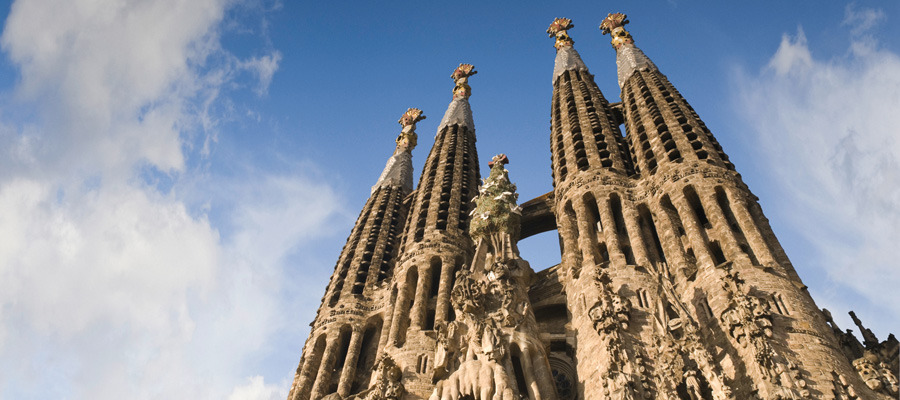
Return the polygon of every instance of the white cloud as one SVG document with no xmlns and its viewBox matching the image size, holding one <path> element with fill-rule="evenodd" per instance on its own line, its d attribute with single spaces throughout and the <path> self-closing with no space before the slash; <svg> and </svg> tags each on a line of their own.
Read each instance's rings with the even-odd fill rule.
<svg viewBox="0 0 900 400">
<path fill-rule="evenodd" d="M 812 244 L 815 253 L 806 260 L 794 259 L 795 263 L 824 269 L 838 290 L 822 301 L 844 309 L 831 310 L 838 316 L 851 307 L 842 290 L 866 300 L 864 312 L 880 318 L 864 320 L 883 335 L 892 328 L 889 321 L 900 321 L 900 295 L 895 289 L 900 283 L 900 272 L 897 268 L 900 251 L 895 238 L 900 236 L 900 140 L 896 133 L 900 118 L 900 56 L 879 47 L 874 37 L 858 34 L 869 30 L 884 17 L 881 11 L 848 9 L 846 23 L 854 33 L 847 53 L 829 60 L 814 58 L 802 30 L 792 37 L 785 35 L 767 67 L 756 76 L 738 76 L 739 99 L 738 108 L 748 124 L 761 165 L 766 165 L 783 197 L 797 202 L 776 204 L 775 212 L 790 220 L 796 231 Z"/>
<path fill-rule="evenodd" d="M 266 385 L 262 376 L 255 376 L 248 379 L 249 383 L 247 385 L 236 387 L 227 400 L 280 400 L 285 397 L 288 393 L 282 393 L 284 387 L 288 385 L 287 383 L 276 385 Z"/>
<path fill-rule="evenodd" d="M 255 399 L 284 398 L 288 384 L 267 384 L 253 365 L 265 356 L 268 341 L 295 321 L 287 320 L 283 278 L 287 256 L 326 232 L 333 219 L 345 217 L 339 197 L 325 181 L 296 166 L 279 175 L 251 167 L 225 178 L 210 172 L 208 154 L 224 116 L 216 112 L 218 102 L 227 102 L 229 91 L 238 86 L 264 94 L 278 67 L 280 52 L 242 60 L 220 47 L 220 26 L 233 1 L 223 0 L 32 0 L 13 3 L 0 43 L 21 76 L 14 98 L 0 107 L 0 238 L 0 398 L 152 399 L 161 398 Z M 170 183 L 165 190 L 155 185 L 156 177 Z M 205 166 L 190 165 L 199 157 Z"/>
<path fill-rule="evenodd" d="M 845 11 L 845 17 L 841 25 L 850 27 L 851 31 L 854 35 L 864 34 L 887 18 L 883 11 L 874 9 L 866 9 L 858 10 L 855 5 L 852 3 L 846 6 Z"/>
<path fill-rule="evenodd" d="M 258 95 L 264 95 L 267 91 L 275 72 L 277 71 L 279 63 L 283 55 L 279 52 L 275 51 L 271 54 L 258 57 L 254 57 L 241 63 L 242 67 L 252 72 L 257 76 L 259 83 L 255 90 Z"/>
<path fill-rule="evenodd" d="M 215 36 L 215 24 L 222 20 L 225 7 L 224 0 L 202 0 L 192 1 L 170 0 L 148 2 L 126 1 L 17 1 L 12 5 L 0 43 L 11 60 L 20 67 L 22 80 L 17 92 L 23 100 L 40 103 L 41 128 L 55 132 L 53 138 L 39 138 L 45 161 L 55 160 L 50 172 L 75 169 L 93 173 L 99 170 L 129 169 L 136 162 L 145 161 L 165 171 L 178 171 L 184 167 L 179 126 L 188 122 L 184 107 L 201 82 L 193 66 L 201 63 L 209 56 Z"/>
</svg>

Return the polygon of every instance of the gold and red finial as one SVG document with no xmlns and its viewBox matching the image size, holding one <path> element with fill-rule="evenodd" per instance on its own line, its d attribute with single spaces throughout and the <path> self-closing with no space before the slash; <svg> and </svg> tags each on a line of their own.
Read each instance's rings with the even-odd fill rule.
<svg viewBox="0 0 900 400">
<path fill-rule="evenodd" d="M 396 141 L 398 149 L 403 149 L 411 152 L 417 145 L 417 136 L 415 132 L 416 124 L 419 121 L 426 119 L 426 117 L 420 109 L 416 108 L 409 108 L 403 115 L 398 122 L 402 125 L 402 130 Z"/>
<path fill-rule="evenodd" d="M 633 44 L 634 42 L 632 36 L 624 29 L 624 25 L 628 24 L 627 15 L 620 13 L 610 13 L 601 23 L 600 28 L 603 34 L 611 34 L 611 44 L 617 50 L 626 44 Z"/>
<path fill-rule="evenodd" d="M 554 37 L 555 35 L 556 40 L 554 47 L 558 50 L 563 47 L 572 46 L 574 42 L 567 34 L 567 30 L 574 27 L 571 20 L 567 18 L 556 18 L 551 24 L 547 30 L 550 37 Z"/>
<path fill-rule="evenodd" d="M 471 88 L 468 84 L 468 77 L 469 77 L 478 73 L 474 70 L 474 66 L 470 64 L 460 64 L 454 71 L 450 77 L 454 80 L 456 84 L 453 90 L 453 99 L 462 98 L 468 98 L 471 94 Z"/>
<path fill-rule="evenodd" d="M 509 164 L 509 160 L 507 156 L 505 154 L 501 153 L 501 154 L 496 155 L 491 159 L 493 160 L 488 163 L 489 168 L 493 168 L 494 166 L 498 164 L 502 166 L 502 165 Z"/>
</svg>

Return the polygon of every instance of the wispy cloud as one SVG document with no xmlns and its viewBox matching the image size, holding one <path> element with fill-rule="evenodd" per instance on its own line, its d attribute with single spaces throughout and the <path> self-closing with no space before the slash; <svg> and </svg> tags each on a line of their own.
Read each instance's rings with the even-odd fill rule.
<svg viewBox="0 0 900 400">
<path fill-rule="evenodd" d="M 240 59 L 221 47 L 220 30 L 232 0 L 187 0 L 88 2 L 38 0 L 13 3 L 0 43 L 22 78 L 0 116 L 0 358 L 0 398 L 205 398 L 264 399 L 285 397 L 288 383 L 270 383 L 248 366 L 284 326 L 286 307 L 282 298 L 285 263 L 292 250 L 328 232 L 334 218 L 345 218 L 339 197 L 324 179 L 306 173 L 310 168 L 284 168 L 277 174 L 249 167 L 225 177 L 210 173 L 210 147 L 227 116 L 215 110 L 236 86 L 264 95 L 277 69 L 282 54 L 270 48 L 254 58 Z M 214 210 L 224 217 L 209 217 Z"/>
<path fill-rule="evenodd" d="M 888 321 L 900 321 L 900 296 L 895 288 L 900 284 L 900 271 L 897 267 L 900 251 L 895 239 L 900 233 L 900 143 L 896 130 L 900 120 L 900 56 L 878 46 L 877 40 L 866 33 L 886 17 L 881 11 L 848 7 L 844 24 L 853 36 L 847 53 L 828 59 L 816 59 L 801 29 L 794 35 L 785 35 L 767 67 L 757 74 L 738 74 L 736 81 L 739 90 L 738 111 L 745 119 L 760 160 L 771 173 L 778 190 L 785 196 L 797 200 L 795 204 L 776 204 L 775 212 L 790 220 L 796 231 L 812 244 L 815 253 L 794 263 L 825 269 L 833 284 L 869 301 L 867 314 L 883 317 L 868 323 L 884 333 L 893 328 Z M 839 290 L 823 302 L 849 309 Z"/>
</svg>

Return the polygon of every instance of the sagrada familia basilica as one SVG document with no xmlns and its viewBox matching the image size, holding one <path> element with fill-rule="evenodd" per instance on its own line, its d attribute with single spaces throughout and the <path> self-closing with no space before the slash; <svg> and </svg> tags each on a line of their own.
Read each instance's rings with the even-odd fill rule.
<svg viewBox="0 0 900 400">
<path fill-rule="evenodd" d="M 288 400 L 350 399 L 507 400 L 682 399 L 898 399 L 898 340 L 892 335 L 882 342 L 853 315 L 863 340 L 838 327 L 827 310 L 818 308 L 777 240 L 759 204 L 709 129 L 657 66 L 634 43 L 624 14 L 609 14 L 600 27 L 615 47 L 621 102 L 609 104 L 567 35 L 572 20 L 558 17 L 546 31 L 555 39 L 550 139 L 553 187 L 548 193 L 520 204 L 502 154 L 492 158 L 489 176 L 481 181 L 469 82 L 477 70 L 463 63 L 451 74 L 456 86 L 417 185 L 413 187 L 411 152 L 417 144 L 416 123 L 426 116 L 414 107 L 403 113 L 396 150 L 378 179 L 342 251 L 307 339 Z M 521 256 L 516 243 L 524 237 L 558 229 L 562 256 L 560 264 L 536 273 Z"/>
</svg>

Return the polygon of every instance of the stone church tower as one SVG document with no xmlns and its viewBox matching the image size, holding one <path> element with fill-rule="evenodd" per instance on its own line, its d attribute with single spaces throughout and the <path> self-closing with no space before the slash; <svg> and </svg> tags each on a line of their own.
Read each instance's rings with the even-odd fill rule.
<svg viewBox="0 0 900 400">
<path fill-rule="evenodd" d="M 516 189 L 504 167 L 509 159 L 503 154 L 493 157 L 488 177 L 481 182 L 468 79 L 477 73 L 472 65 L 462 64 L 451 74 L 456 86 L 417 185 L 413 190 L 411 152 L 416 145 L 415 124 L 426 117 L 414 107 L 403 114 L 396 149 L 374 187 L 341 254 L 304 348 L 288 399 L 570 400 L 617 399 L 897 399 L 898 340 L 892 336 L 881 342 L 851 313 L 864 341 L 837 327 L 828 311 L 818 309 L 774 235 L 756 199 L 703 121 L 654 63 L 633 43 L 624 14 L 610 14 L 600 26 L 616 50 L 621 102 L 609 104 L 567 35 L 572 20 L 557 18 L 547 31 L 556 43 L 550 134 L 553 187 L 551 192 L 518 206 Z M 552 229 L 559 232 L 563 262 L 537 273 L 519 254 L 517 240 Z"/>
</svg>

